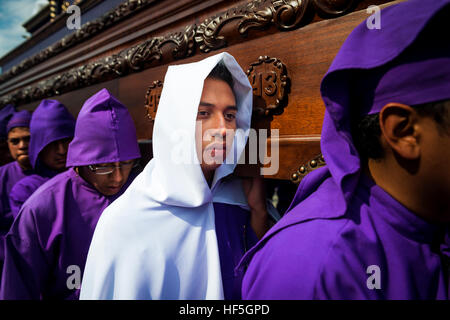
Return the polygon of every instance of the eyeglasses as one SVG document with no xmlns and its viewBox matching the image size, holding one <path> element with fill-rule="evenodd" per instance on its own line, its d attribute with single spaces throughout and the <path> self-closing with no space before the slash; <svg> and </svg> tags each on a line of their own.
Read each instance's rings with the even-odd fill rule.
<svg viewBox="0 0 450 320">
<path fill-rule="evenodd" d="M 130 170 L 138 166 L 138 162 L 137 161 L 134 161 L 130 162 L 121 162 L 119 166 L 107 165 L 89 165 L 88 168 L 94 173 L 98 175 L 107 175 L 112 173 L 115 169 L 119 169 Z"/>
<path fill-rule="evenodd" d="M 30 136 L 24 136 L 26 137 L 14 138 L 9 138 L 8 141 L 10 143 L 13 145 L 18 145 L 22 140 L 25 143 L 29 143 L 30 139 Z"/>
</svg>

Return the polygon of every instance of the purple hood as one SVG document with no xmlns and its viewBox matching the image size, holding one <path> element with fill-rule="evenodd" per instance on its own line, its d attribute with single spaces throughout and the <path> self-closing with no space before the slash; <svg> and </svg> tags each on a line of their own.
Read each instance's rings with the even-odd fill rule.
<svg viewBox="0 0 450 320">
<path fill-rule="evenodd" d="M 411 0 L 381 10 L 381 29 L 368 29 L 365 21 L 353 30 L 341 48 L 321 84 L 321 92 L 326 108 L 322 132 L 321 147 L 329 172 L 344 196 L 343 206 L 335 209 L 345 211 L 347 202 L 353 194 L 361 170 L 360 159 L 352 139 L 350 125 L 350 115 L 365 115 L 378 113 L 387 102 L 395 102 L 413 105 L 442 100 L 450 98 L 450 43 L 439 36 L 443 32 L 450 29 L 450 0 L 423 1 Z"/>
<path fill-rule="evenodd" d="M 30 126 L 31 114 L 30 112 L 26 110 L 21 110 L 23 111 L 15 112 L 10 120 L 7 125 L 6 130 L 7 134 L 11 129 L 18 127 L 28 127 Z"/>
<path fill-rule="evenodd" d="M 66 167 L 82 166 L 94 164 L 124 161 L 139 158 L 140 154 L 134 123 L 126 107 L 122 104 L 105 89 L 102 89 L 86 101 L 81 109 L 77 119 L 75 131 L 75 136 L 69 146 Z"/>
<path fill-rule="evenodd" d="M 71 138 L 73 137 L 75 125 L 75 119 L 69 112 L 65 106 L 56 100 L 42 100 L 41 102 L 32 115 L 30 125 L 30 136 L 29 155 L 31 164 L 35 170 L 36 168 L 39 153 L 49 144 L 60 139 Z"/>
</svg>

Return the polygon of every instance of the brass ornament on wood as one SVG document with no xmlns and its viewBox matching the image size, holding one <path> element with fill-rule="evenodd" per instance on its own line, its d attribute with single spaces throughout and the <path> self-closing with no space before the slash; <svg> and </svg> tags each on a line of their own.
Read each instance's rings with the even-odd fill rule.
<svg viewBox="0 0 450 320">
<path fill-rule="evenodd" d="M 304 176 L 305 176 L 312 171 L 318 168 L 325 166 L 326 164 L 322 154 L 319 154 L 319 155 L 315 157 L 306 164 L 301 165 L 291 176 L 291 181 L 295 183 L 299 183 Z"/>
<path fill-rule="evenodd" d="M 162 90 L 163 86 L 163 82 L 159 80 L 156 80 L 148 87 L 145 98 L 145 107 L 147 112 L 147 116 L 150 121 L 154 121 L 156 116 L 157 108 L 159 103 Z"/>
<path fill-rule="evenodd" d="M 287 99 L 289 91 L 289 79 L 287 75 L 287 68 L 279 59 L 266 56 L 260 56 L 257 62 L 251 63 L 249 68 L 246 73 L 248 77 L 249 81 L 253 88 L 253 115 L 257 117 L 264 117 L 281 114 L 287 104 Z"/>
</svg>

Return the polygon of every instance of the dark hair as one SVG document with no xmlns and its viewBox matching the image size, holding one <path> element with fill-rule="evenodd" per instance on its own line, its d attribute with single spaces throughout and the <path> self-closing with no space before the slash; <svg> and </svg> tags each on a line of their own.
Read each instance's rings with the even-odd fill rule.
<svg viewBox="0 0 450 320">
<path fill-rule="evenodd" d="M 381 130 L 379 124 L 379 113 L 375 114 L 367 115 L 361 119 L 352 123 L 352 137 L 356 148 L 362 160 L 375 159 L 381 159 L 384 155 L 383 149 L 380 142 Z M 450 100 L 442 100 L 444 101 L 433 102 L 412 106 L 419 116 L 432 118 L 436 122 L 440 134 L 446 134 L 450 135 Z"/>
<path fill-rule="evenodd" d="M 206 78 L 210 78 L 224 81 L 225 82 L 229 85 L 232 90 L 234 82 L 231 74 L 225 65 L 223 61 L 220 61 L 212 70 Z"/>
</svg>

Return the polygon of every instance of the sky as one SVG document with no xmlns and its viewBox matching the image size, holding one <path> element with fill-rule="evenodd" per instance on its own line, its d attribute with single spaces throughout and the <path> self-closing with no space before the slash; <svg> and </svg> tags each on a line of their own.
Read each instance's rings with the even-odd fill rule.
<svg viewBox="0 0 450 320">
<path fill-rule="evenodd" d="M 22 35 L 30 35 L 21 25 L 37 12 L 38 5 L 49 2 L 47 0 L 0 0 L 0 58 L 26 40 Z"/>
</svg>

